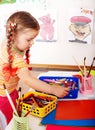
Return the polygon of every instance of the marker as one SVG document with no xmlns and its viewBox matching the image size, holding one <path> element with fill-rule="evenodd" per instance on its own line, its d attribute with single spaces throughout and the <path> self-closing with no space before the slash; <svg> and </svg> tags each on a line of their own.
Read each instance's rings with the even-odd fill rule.
<svg viewBox="0 0 95 130">
<path fill-rule="evenodd" d="M 6 94 L 8 99 L 11 106 L 14 111 L 14 113 L 18 116 L 19 116 L 14 105 L 10 96 L 5 85 L 6 84 L 3 84 L 4 88 Z"/>
</svg>

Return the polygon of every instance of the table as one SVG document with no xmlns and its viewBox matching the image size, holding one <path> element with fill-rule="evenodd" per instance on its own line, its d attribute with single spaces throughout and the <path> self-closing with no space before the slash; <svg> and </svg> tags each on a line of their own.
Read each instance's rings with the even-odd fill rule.
<svg viewBox="0 0 95 130">
<path fill-rule="evenodd" d="M 45 125 L 41 125 L 40 122 L 41 122 L 41 118 L 35 116 L 29 115 L 29 122 L 30 130 L 46 130 L 46 126 Z M 57 73 L 59 72 L 55 72 L 55 73 L 51 71 L 51 72 L 41 74 L 37 77 L 41 76 L 45 75 L 44 76 L 50 75 L 48 76 L 52 75 L 50 76 L 55 75 L 55 76 L 62 75 L 60 76 L 64 75 L 62 76 L 66 75 L 64 76 L 68 75 L 66 76 L 70 75 L 70 76 L 74 74 L 77 74 L 79 72 L 70 72 L 72 71 L 68 72 L 67 71 L 61 72 Z M 90 96 L 86 95 L 88 96 L 82 95 L 79 91 L 78 96 L 78 98 L 74 100 L 88 99 L 95 99 L 95 93 L 92 95 L 88 95 Z M 13 120 L 14 119 L 12 119 L 8 126 L 7 126 L 5 130 L 12 130 Z M 95 83 L 95 77 L 93 77 L 93 83 Z M 68 99 L 59 99 L 62 100 L 70 100 Z M 94 89 L 95 91 L 95 86 Z"/>
<path fill-rule="evenodd" d="M 45 130 L 46 126 L 40 124 L 41 118 L 39 118 L 35 116 L 29 115 L 29 122 L 30 130 Z M 7 126 L 5 130 L 12 130 L 13 123 L 13 119 L 12 119 L 8 126 Z"/>
</svg>

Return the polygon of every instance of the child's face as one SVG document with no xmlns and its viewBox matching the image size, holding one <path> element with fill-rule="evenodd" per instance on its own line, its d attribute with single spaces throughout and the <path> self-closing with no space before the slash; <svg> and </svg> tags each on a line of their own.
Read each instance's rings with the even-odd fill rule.
<svg viewBox="0 0 95 130">
<path fill-rule="evenodd" d="M 25 51 L 29 49 L 32 45 L 34 41 L 34 38 L 38 35 L 39 31 L 31 29 L 25 29 L 22 31 L 18 32 L 15 36 L 14 41 L 14 45 L 17 49 L 21 51 Z"/>
</svg>

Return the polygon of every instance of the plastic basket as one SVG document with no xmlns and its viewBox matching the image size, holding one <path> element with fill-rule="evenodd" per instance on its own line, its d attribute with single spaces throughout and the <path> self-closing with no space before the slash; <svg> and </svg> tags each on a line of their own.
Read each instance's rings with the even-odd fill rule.
<svg viewBox="0 0 95 130">
<path fill-rule="evenodd" d="M 67 79 L 66 80 L 68 83 L 70 81 L 75 82 L 75 89 L 72 89 L 71 87 L 69 94 L 66 96 L 62 98 L 66 99 L 64 98 L 70 98 L 68 99 L 73 98 L 77 98 L 78 97 L 79 85 L 79 79 L 76 77 L 72 77 L 58 76 L 60 77 L 56 76 L 40 76 L 39 79 L 43 81 L 49 83 L 44 79 L 48 79 L 54 81 L 55 81 L 63 79 Z M 64 87 L 64 86 L 63 85 L 63 87 Z M 67 85 L 67 87 L 68 87 L 68 86 Z"/>
<path fill-rule="evenodd" d="M 28 117 L 19 117 L 15 115 L 13 115 L 13 126 L 12 130 L 30 130 L 29 125 L 29 121 Z"/>
<path fill-rule="evenodd" d="M 27 93 L 24 95 L 24 100 L 25 102 L 25 99 L 29 97 L 29 98 L 33 96 L 30 96 L 33 94 L 37 97 L 42 97 L 46 99 L 47 97 L 47 99 L 51 99 L 51 101 L 46 105 L 42 107 L 37 107 L 29 113 L 31 114 L 39 117 L 44 117 L 48 114 L 57 107 L 56 106 L 57 97 L 50 95 L 38 92 L 31 92 L 31 91 Z M 32 105 L 29 104 L 24 102 L 22 107 L 23 112 L 24 111 L 27 111 L 31 109 Z"/>
</svg>

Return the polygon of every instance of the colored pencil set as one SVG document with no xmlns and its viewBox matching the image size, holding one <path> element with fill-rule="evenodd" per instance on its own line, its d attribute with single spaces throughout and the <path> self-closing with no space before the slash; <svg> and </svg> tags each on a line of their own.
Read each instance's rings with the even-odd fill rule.
<svg viewBox="0 0 95 130">
<path fill-rule="evenodd" d="M 39 96 L 32 94 L 30 95 L 22 101 L 25 103 L 31 105 L 34 103 L 36 104 L 36 106 L 41 108 L 45 106 L 46 105 L 47 105 L 52 101 L 54 100 L 50 97 L 40 96 L 39 94 Z"/>
<path fill-rule="evenodd" d="M 78 89 L 76 86 L 76 82 L 71 79 L 69 80 L 65 78 L 63 78 L 59 80 L 60 79 L 56 80 L 48 79 L 47 80 L 46 78 L 42 80 L 50 84 L 51 85 L 60 85 L 64 87 L 71 87 L 69 88 L 73 90 Z"/>
</svg>

